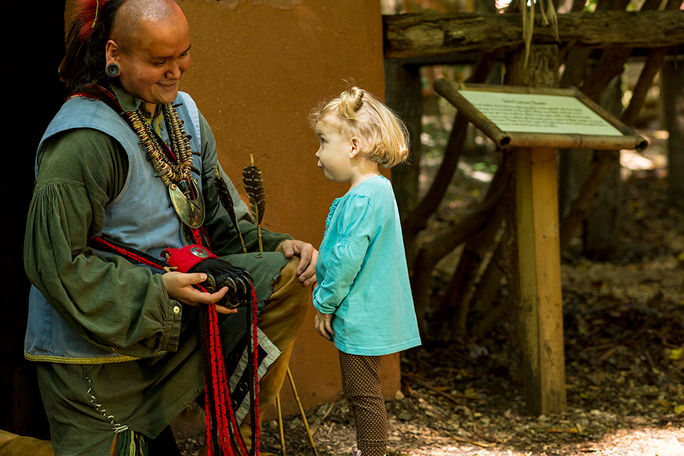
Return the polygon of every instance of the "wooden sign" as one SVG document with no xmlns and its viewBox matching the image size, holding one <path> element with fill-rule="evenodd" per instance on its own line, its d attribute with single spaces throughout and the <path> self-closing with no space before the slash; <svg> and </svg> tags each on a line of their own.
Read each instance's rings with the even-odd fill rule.
<svg viewBox="0 0 684 456">
<path fill-rule="evenodd" d="M 576 133 L 594 135 L 623 136 L 620 131 L 575 97 L 558 95 L 491 92 L 475 90 L 462 90 L 458 92 L 470 103 L 503 131 L 515 132 L 572 134 Z"/>
<path fill-rule="evenodd" d="M 435 81 L 436 91 L 467 116 L 471 122 L 500 147 L 528 147 L 585 148 L 605 150 L 633 149 L 640 150 L 647 146 L 647 141 L 576 89 L 539 88 L 475 84 L 456 86 L 444 80 Z"/>
<path fill-rule="evenodd" d="M 513 313 L 521 358 L 520 372 L 525 381 L 525 395 L 528 408 L 535 413 L 558 413 L 566 409 L 561 270 L 557 191 L 557 149 L 573 149 L 582 148 L 612 150 L 645 148 L 648 143 L 613 116 L 576 89 L 537 88 L 529 87 L 452 84 L 443 79 L 435 82 L 435 90 L 454 106 L 500 148 L 510 148 L 515 169 L 515 222 L 518 294 Z"/>
</svg>

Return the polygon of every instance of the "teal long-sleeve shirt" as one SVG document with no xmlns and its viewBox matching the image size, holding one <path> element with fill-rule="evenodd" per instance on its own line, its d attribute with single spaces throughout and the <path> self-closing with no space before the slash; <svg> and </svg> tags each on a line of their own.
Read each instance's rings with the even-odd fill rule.
<svg viewBox="0 0 684 456">
<path fill-rule="evenodd" d="M 333 314 L 332 323 L 335 346 L 344 353 L 375 356 L 393 353 L 420 345 L 420 339 L 410 286 L 398 211 L 391 184 L 385 177 L 379 175 L 370 178 L 351 189 L 344 196 L 333 201 L 326 222 L 325 234 L 320 247 L 316 268 L 318 284 L 313 293 L 313 305 L 322 313 Z"/>
</svg>

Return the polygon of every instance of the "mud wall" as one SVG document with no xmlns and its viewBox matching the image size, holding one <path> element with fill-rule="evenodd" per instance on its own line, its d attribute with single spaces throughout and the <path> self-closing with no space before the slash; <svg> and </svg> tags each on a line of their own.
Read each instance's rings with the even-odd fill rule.
<svg viewBox="0 0 684 456">
<path fill-rule="evenodd" d="M 265 226 L 319 246 L 322 237 L 330 201 L 346 192 L 346 187 L 326 180 L 316 165 L 315 153 L 317 142 L 308 125 L 307 116 L 310 110 L 323 99 L 338 93 L 351 81 L 381 96 L 384 92 L 384 81 L 380 2 L 349 0 L 181 0 L 180 4 L 190 23 L 193 45 L 191 70 L 186 74 L 182 89 L 191 93 L 212 126 L 219 148 L 220 162 L 240 189 L 240 172 L 253 154 L 264 175 L 267 199 Z M 331 399 L 341 391 L 337 353 L 333 346 L 313 331 L 313 314 L 310 310 L 294 349 L 291 368 L 299 396 L 306 407 Z M 384 362 L 385 395 L 390 396 L 399 388 L 398 356 L 390 356 Z M 281 395 L 285 412 L 297 411 L 287 380 Z"/>
</svg>

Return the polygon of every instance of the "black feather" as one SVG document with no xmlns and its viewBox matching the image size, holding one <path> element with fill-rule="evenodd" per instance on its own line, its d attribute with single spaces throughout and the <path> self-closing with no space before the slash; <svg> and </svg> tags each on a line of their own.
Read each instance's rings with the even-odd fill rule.
<svg viewBox="0 0 684 456">
<path fill-rule="evenodd" d="M 247 250 L 238 223 L 234 207 L 234 203 L 227 186 L 220 173 L 216 165 L 214 168 L 217 191 L 221 203 L 228 213 L 238 234 L 244 254 Z"/>
<path fill-rule="evenodd" d="M 260 252 L 263 251 L 261 232 L 261 224 L 264 215 L 266 203 L 263 177 L 261 171 L 254 163 L 253 156 L 250 154 L 250 164 L 244 168 L 242 172 L 243 180 L 243 184 L 250 202 L 250 208 L 258 230 Z"/>
</svg>

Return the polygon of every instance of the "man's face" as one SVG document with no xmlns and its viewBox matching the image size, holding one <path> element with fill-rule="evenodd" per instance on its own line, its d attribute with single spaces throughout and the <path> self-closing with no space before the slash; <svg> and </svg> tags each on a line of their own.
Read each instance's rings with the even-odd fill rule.
<svg viewBox="0 0 684 456">
<path fill-rule="evenodd" d="M 173 102 L 177 95 L 181 78 L 190 65 L 190 38 L 188 24 L 183 14 L 179 10 L 178 13 L 158 21 L 142 21 L 140 27 L 134 37 L 129 40 L 130 45 L 119 48 L 119 55 L 118 62 L 121 69 L 119 77 L 120 84 L 126 92 L 143 100 L 150 109 L 155 107 L 150 105 L 164 104 Z"/>
</svg>

